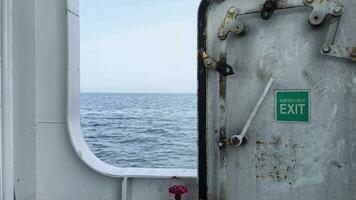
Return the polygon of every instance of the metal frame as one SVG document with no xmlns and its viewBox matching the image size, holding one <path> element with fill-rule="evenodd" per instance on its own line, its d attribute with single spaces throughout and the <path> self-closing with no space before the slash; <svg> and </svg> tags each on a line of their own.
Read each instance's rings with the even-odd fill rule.
<svg viewBox="0 0 356 200">
<path fill-rule="evenodd" d="M 67 59 L 68 59 L 67 78 L 67 127 L 72 145 L 77 155 L 88 167 L 97 172 L 106 176 L 112 177 L 123 178 L 174 178 L 178 177 L 183 178 L 196 178 L 196 170 L 186 169 L 161 169 L 139 168 L 119 168 L 105 163 L 96 157 L 88 147 L 85 141 L 81 130 L 80 121 L 80 41 L 79 18 L 79 0 L 67 0 L 67 42 L 68 46 Z"/>
<path fill-rule="evenodd" d="M 12 0 L 2 0 L 1 3 L 1 62 L 1 101 L 0 105 L 2 105 L 1 110 L 1 129 L 2 137 L 0 137 L 0 146 L 1 154 L 0 152 L 1 160 L 0 158 L 1 176 L 0 199 L 7 200 L 14 200 L 14 147 L 13 143 L 14 138 L 13 123 L 13 77 L 12 54 Z"/>
<path fill-rule="evenodd" d="M 198 160 L 198 177 L 199 199 L 204 200 L 208 199 L 207 191 L 207 154 L 206 150 L 207 144 L 207 132 L 206 130 L 207 126 L 206 122 L 207 116 L 206 117 L 207 95 L 207 90 L 206 92 L 207 82 L 206 78 L 207 76 L 207 70 L 203 59 L 199 53 L 199 49 L 206 49 L 206 35 L 207 19 L 207 15 L 209 8 L 209 0 L 202 0 L 199 7 L 198 16 L 198 51 L 197 55 L 198 59 L 198 117 L 198 141 L 199 145 L 198 153 L 199 151 Z"/>
</svg>

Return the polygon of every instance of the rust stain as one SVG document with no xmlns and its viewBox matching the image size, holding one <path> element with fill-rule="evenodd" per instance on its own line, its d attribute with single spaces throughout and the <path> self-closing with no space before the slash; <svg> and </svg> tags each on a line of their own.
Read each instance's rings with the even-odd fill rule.
<svg viewBox="0 0 356 200">
<path fill-rule="evenodd" d="M 264 142 L 259 140 L 257 140 L 256 143 L 257 145 L 262 144 L 264 144 Z"/>
<path fill-rule="evenodd" d="M 220 86 L 219 91 L 219 95 L 221 99 L 221 100 L 225 101 L 226 99 L 226 77 L 221 75 L 220 76 L 220 81 L 219 88 Z M 225 110 L 225 104 L 224 106 L 224 112 Z M 221 105 L 220 106 L 221 108 Z"/>
<path fill-rule="evenodd" d="M 256 141 L 255 167 L 256 173 L 256 180 L 258 184 L 261 181 L 266 182 L 266 181 L 274 183 L 285 183 L 291 187 L 296 180 L 296 168 L 297 166 L 295 145 L 288 144 L 288 142 L 284 144 L 281 137 L 273 137 L 270 141 L 266 142 L 259 140 Z"/>
<path fill-rule="evenodd" d="M 354 47 L 353 49 L 352 47 L 351 59 L 352 61 L 356 61 L 356 47 Z"/>
<path fill-rule="evenodd" d="M 226 82 L 226 77 L 222 75 L 220 75 L 219 84 L 219 95 L 220 107 L 221 117 L 220 124 L 221 122 L 219 133 L 219 143 L 222 143 L 222 145 L 219 145 L 220 149 L 220 150 L 225 149 L 226 145 L 226 126 L 225 128 L 226 122 Z"/>
<path fill-rule="evenodd" d="M 227 167 L 226 158 L 226 149 L 225 151 L 226 145 L 226 93 L 226 76 L 220 74 L 219 83 L 219 93 L 220 115 L 220 125 L 219 140 L 220 160 L 219 181 L 219 195 L 220 193 L 219 199 L 221 200 L 225 200 L 226 186 Z"/>
</svg>

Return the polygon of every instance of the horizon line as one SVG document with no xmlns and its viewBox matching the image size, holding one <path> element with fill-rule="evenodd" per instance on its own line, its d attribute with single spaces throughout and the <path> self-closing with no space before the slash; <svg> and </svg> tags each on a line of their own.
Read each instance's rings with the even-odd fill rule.
<svg viewBox="0 0 356 200">
<path fill-rule="evenodd" d="M 92 93 L 97 94 L 197 94 L 197 92 L 100 92 L 96 91 L 94 92 L 79 92 L 82 94 L 94 94 Z"/>
</svg>

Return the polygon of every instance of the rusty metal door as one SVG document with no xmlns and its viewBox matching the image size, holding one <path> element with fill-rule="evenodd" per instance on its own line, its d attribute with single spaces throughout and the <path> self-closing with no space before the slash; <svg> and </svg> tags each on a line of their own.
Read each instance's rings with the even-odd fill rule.
<svg viewBox="0 0 356 200">
<path fill-rule="evenodd" d="M 199 12 L 199 182 L 199 199 L 222 200 L 273 200 L 277 199 L 302 200 L 351 200 L 356 198 L 356 116 L 356 4 L 353 0 L 203 0 Z"/>
</svg>

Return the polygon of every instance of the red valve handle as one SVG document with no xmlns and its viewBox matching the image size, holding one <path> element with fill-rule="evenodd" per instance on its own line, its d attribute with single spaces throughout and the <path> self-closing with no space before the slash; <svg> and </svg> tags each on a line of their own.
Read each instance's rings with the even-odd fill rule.
<svg viewBox="0 0 356 200">
<path fill-rule="evenodd" d="M 175 200 L 181 200 L 181 199 L 182 194 L 184 194 L 188 192 L 188 190 L 185 186 L 181 185 L 175 185 L 169 188 L 169 193 L 175 194 Z"/>
</svg>

